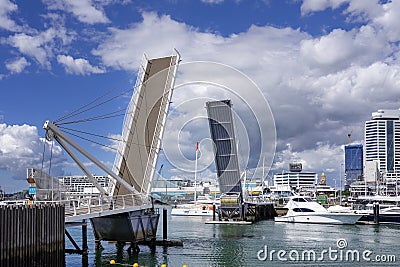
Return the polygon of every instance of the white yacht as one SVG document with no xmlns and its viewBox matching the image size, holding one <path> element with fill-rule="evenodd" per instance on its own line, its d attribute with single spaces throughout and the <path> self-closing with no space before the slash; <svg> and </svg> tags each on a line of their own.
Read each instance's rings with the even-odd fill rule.
<svg viewBox="0 0 400 267">
<path fill-rule="evenodd" d="M 196 201 L 194 201 L 191 203 L 179 205 L 175 206 L 171 211 L 171 216 L 213 216 L 214 210 L 219 204 L 219 199 L 213 199 L 208 196 L 199 196 Z"/>
<path fill-rule="evenodd" d="M 285 206 L 288 210 L 287 214 L 279 217 L 275 217 L 276 222 L 306 223 L 325 224 L 355 224 L 363 215 L 353 213 L 345 212 L 331 212 L 326 209 L 321 205 L 313 200 L 309 197 L 301 196 L 295 196 L 290 198 L 290 199 L 286 206 Z"/>
<path fill-rule="evenodd" d="M 175 206 L 171 211 L 171 215 L 174 216 L 213 216 L 214 211 L 213 208 L 215 207 L 214 202 L 215 201 L 208 196 L 210 195 L 206 195 L 203 199 L 197 197 L 197 190 L 195 190 L 194 193 L 194 199 L 192 203 L 180 205 Z M 196 142 L 196 158 L 195 163 L 194 182 L 195 186 L 197 183 L 197 179 L 196 181 L 197 174 L 197 170 L 198 148 L 198 142 Z"/>
<path fill-rule="evenodd" d="M 175 208 L 172 208 L 171 212 L 171 216 L 213 216 L 213 206 L 208 204 L 202 204 L 195 203 L 191 204 L 181 205 Z"/>
</svg>

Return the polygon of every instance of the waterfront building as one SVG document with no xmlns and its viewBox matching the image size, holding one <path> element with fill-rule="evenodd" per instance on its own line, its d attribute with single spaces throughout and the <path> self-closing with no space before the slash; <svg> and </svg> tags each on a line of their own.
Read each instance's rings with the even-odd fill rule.
<svg viewBox="0 0 400 267">
<path fill-rule="evenodd" d="M 152 196 L 156 199 L 161 199 L 165 201 L 165 202 L 177 200 L 185 201 L 186 200 L 193 200 L 195 190 L 197 195 L 204 195 L 219 196 L 220 194 L 218 183 L 215 179 L 208 179 L 194 182 L 193 180 L 189 179 L 175 178 L 171 179 L 167 179 L 156 177 L 159 179 L 154 179 L 152 183 L 152 187 L 151 192 Z"/>
<path fill-rule="evenodd" d="M 100 194 L 99 190 L 91 183 L 87 177 L 88 176 L 79 175 L 77 176 L 65 176 L 57 177 L 59 183 L 65 187 L 67 191 L 70 196 L 95 196 Z M 107 176 L 97 176 L 93 175 L 93 176 L 99 184 L 105 191 L 109 191 L 109 187 L 112 183 L 111 179 Z"/>
<path fill-rule="evenodd" d="M 400 114 L 400 110 L 378 110 L 377 112 L 373 112 L 371 120 L 365 122 L 365 129 L 364 166 L 368 166 L 369 162 L 375 161 L 378 162 L 379 171 L 383 180 L 397 181 L 400 177 L 400 119 L 399 121 Z"/>
<path fill-rule="evenodd" d="M 361 144 L 350 144 L 345 146 L 345 188 L 349 188 L 351 184 L 357 181 L 362 181 L 363 177 L 363 145 Z"/>
<path fill-rule="evenodd" d="M 302 172 L 284 172 L 274 175 L 274 189 L 277 191 L 283 191 L 302 190 L 300 189 L 305 188 L 316 187 L 318 179 L 318 174 L 314 172 L 300 171 Z"/>
</svg>

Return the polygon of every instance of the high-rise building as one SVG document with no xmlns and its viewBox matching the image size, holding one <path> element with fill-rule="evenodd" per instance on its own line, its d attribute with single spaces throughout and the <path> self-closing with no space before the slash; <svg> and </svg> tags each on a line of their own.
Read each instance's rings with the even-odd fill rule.
<svg viewBox="0 0 400 267">
<path fill-rule="evenodd" d="M 371 120 L 365 122 L 365 129 L 364 166 L 373 161 L 377 161 L 380 174 L 386 181 L 400 178 L 400 110 L 378 110 L 377 112 L 373 112 Z"/>
<path fill-rule="evenodd" d="M 357 181 L 361 181 L 363 176 L 363 146 L 360 144 L 350 144 L 345 146 L 345 175 L 346 179 L 345 180 L 345 187 L 349 187 L 352 183 Z"/>
</svg>

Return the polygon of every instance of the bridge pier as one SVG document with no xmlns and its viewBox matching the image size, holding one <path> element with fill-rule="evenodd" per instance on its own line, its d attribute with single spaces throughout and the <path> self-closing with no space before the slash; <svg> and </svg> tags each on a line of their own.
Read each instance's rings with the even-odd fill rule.
<svg viewBox="0 0 400 267">
<path fill-rule="evenodd" d="M 82 266 L 89 266 L 88 259 L 88 249 L 87 228 L 87 223 L 86 219 L 83 219 L 82 222 L 70 222 L 65 224 L 65 234 L 74 247 L 76 249 L 65 249 L 65 253 L 74 254 L 78 254 L 82 255 Z M 79 246 L 73 238 L 69 233 L 66 228 L 68 227 L 72 227 L 73 226 L 81 226 L 82 236 L 82 242 L 81 249 Z"/>
</svg>

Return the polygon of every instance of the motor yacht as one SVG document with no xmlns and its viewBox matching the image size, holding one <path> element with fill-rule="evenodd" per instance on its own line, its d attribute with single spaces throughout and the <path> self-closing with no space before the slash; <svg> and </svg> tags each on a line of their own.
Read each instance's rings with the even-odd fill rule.
<svg viewBox="0 0 400 267">
<path fill-rule="evenodd" d="M 287 215 L 275 217 L 275 222 L 307 223 L 322 224 L 355 224 L 363 215 L 349 212 L 339 212 L 329 211 L 321 205 L 309 197 L 303 196 L 295 196 L 291 197 L 289 201 L 285 207 L 288 209 Z"/>
</svg>

